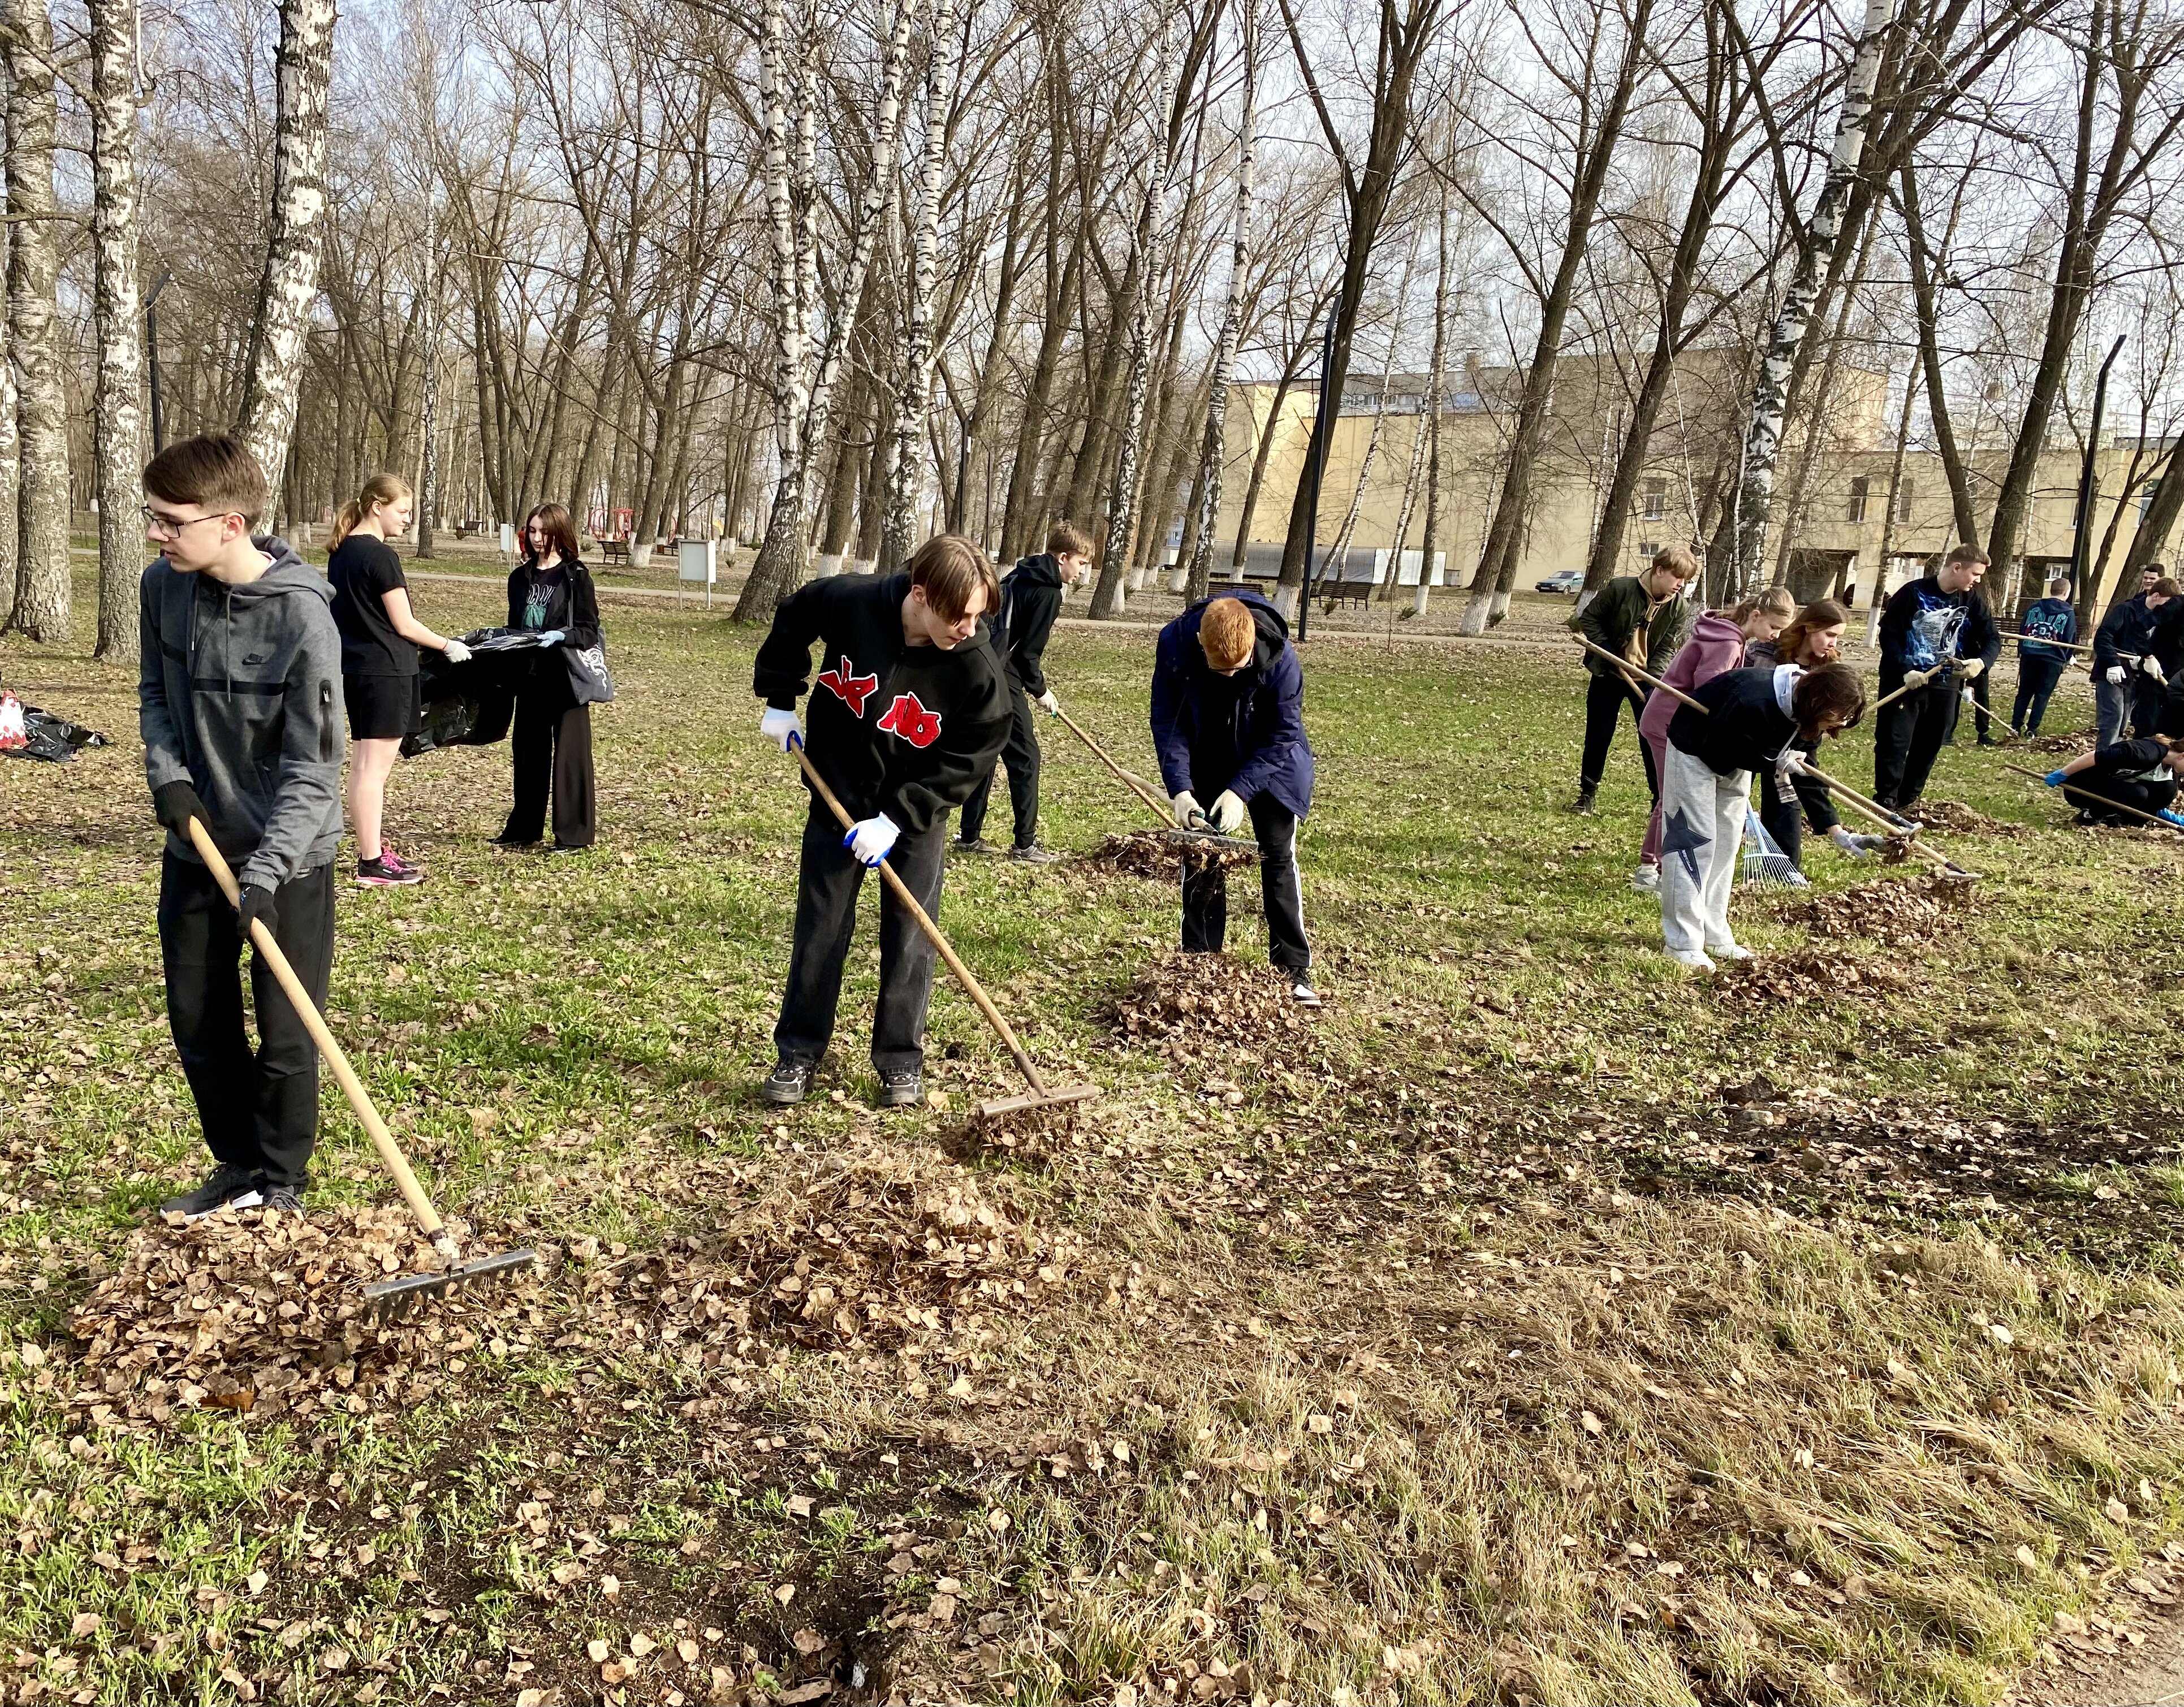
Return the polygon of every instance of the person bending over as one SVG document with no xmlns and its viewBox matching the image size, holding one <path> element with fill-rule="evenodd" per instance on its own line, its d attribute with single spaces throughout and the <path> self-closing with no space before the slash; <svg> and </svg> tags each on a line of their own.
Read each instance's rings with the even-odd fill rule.
<svg viewBox="0 0 2184 1707">
<path fill-rule="evenodd" d="M 216 1166 L 199 1187 L 161 1205 L 187 1218 L 256 1205 L 300 1212 L 318 1128 L 318 1054 L 313 1038 L 254 947 L 249 968 L 259 1047 L 252 1051 L 237 969 L 254 920 L 265 923 L 315 1004 L 324 1005 L 335 946 L 335 859 L 342 831 L 341 643 L 326 581 L 281 539 L 250 531 L 267 501 L 259 463 L 238 438 L 213 434 L 176 442 L 155 456 L 143 471 L 148 538 L 162 551 L 141 578 L 140 726 L 155 816 L 167 830 L 157 916 L 170 1030 Z M 231 907 L 188 835 L 192 819 L 202 824 L 237 879 L 241 907 Z"/>
<path fill-rule="evenodd" d="M 1051 863 L 1057 856 L 1037 846 L 1040 753 L 1032 713 L 1033 703 L 1058 716 L 1058 701 L 1043 676 L 1043 658 L 1066 587 L 1080 583 L 1089 570 L 1092 544 L 1083 529 L 1065 520 L 1050 529 L 1045 553 L 1025 558 L 1002 580 L 994 637 L 1007 670 L 1011 712 L 1011 728 L 999 762 L 1007 769 L 1013 824 L 1011 857 L 1032 863 Z M 981 838 L 994 776 L 989 769 L 963 805 L 955 848 L 959 853 L 985 854 L 994 850 Z"/>
<path fill-rule="evenodd" d="M 1696 559 L 1684 548 L 1662 549 L 1642 575 L 1616 577 L 1569 620 L 1568 626 L 1608 653 L 1662 678 L 1693 626 L 1695 613 L 1684 591 L 1697 572 Z M 1580 814 L 1591 814 L 1622 710 L 1627 706 L 1636 714 L 1642 714 L 1647 694 L 1635 679 L 1596 653 L 1586 653 L 1584 659 L 1589 676 L 1579 792 L 1571 809 Z M 1649 792 L 1658 799 L 1658 786 L 1651 754 L 1641 742 Z"/>
<path fill-rule="evenodd" d="M 834 576 L 810 583 L 781 603 L 755 664 L 754 691 L 766 702 L 760 731 L 787 752 L 803 744 L 812 766 L 857 822 L 847 835 L 814 789 L 802 840 L 790 965 L 774 1037 L 778 1061 L 760 1089 L 765 1101 L 786 1106 L 803 1100 L 832 1037 L 863 873 L 886 858 L 928 915 L 939 914 L 947 814 L 962 803 L 1000 753 L 1011 718 L 1006 672 L 980 619 L 999 602 L 995 572 L 983 551 L 964 537 L 944 534 L 925 542 L 905 571 L 884 577 Z M 920 1102 L 924 1035 L 934 951 L 908 910 L 884 887 L 880 907 L 880 983 L 870 1048 L 883 1108 Z M 809 735 L 794 707 L 806 691 L 814 642 L 822 648 L 822 668 L 810 690 Z"/>
<path fill-rule="evenodd" d="M 1716 959 L 1750 959 L 1731 934 L 1727 915 L 1753 771 L 1781 769 L 1796 776 L 1802 767 L 1797 749 L 1853 725 L 1864 709 L 1864 690 L 1854 671 L 1840 663 L 1827 663 L 1808 673 L 1789 664 L 1727 672 L 1701 686 L 1693 695 L 1699 705 L 1681 708 L 1670 722 L 1663 788 L 1664 823 L 1662 897 L 1664 947 L 1670 959 L 1688 968 L 1713 970 Z"/>
<path fill-rule="evenodd" d="M 1885 845 L 1885 837 L 1854 832 L 1842 826 L 1828 789 L 1815 778 L 1799 773 L 1787 777 L 1773 767 L 1760 772 L 1759 820 L 1786 855 L 1802 869 L 1803 830 L 1807 822 L 1849 858 L 1861 859 Z M 1849 618 L 1847 609 L 1832 600 L 1820 599 L 1805 607 L 1777 642 L 1782 661 L 1804 672 L 1835 659 Z M 1800 742 L 1799 749 L 1807 758 L 1814 755 L 1817 744 Z"/>
<path fill-rule="evenodd" d="M 1880 688 L 1883 698 L 1908 684 L 1912 690 L 1880 709 L 1875 737 L 1875 797 L 1884 808 L 1908 810 L 1919 800 L 1938 753 L 1954 726 L 1958 687 L 1981 675 L 2000 640 L 1980 586 L 1989 563 L 1986 553 L 1970 544 L 1958 544 L 1936 573 L 1905 586 L 1888 600 L 1880 626 Z"/>
<path fill-rule="evenodd" d="M 2184 743 L 2151 735 L 2111 744 L 2076 757 L 2044 777 L 2048 787 L 2073 787 L 2064 798 L 2076 809 L 2076 821 L 2082 825 L 2110 824 L 2136 826 L 2140 820 L 2120 807 L 2156 816 L 2179 828 L 2184 828 L 2184 815 L 2175 810 L 2181 778 L 2184 778 Z"/>
<path fill-rule="evenodd" d="M 1178 826 L 1235 834 L 1248 819 L 1259 847 L 1262 894 L 1272 962 L 1291 979 L 1293 998 L 1301 1006 L 1320 1004 L 1310 981 L 1311 952 L 1302 918 L 1301 880 L 1295 853 L 1298 823 L 1310 809 L 1315 765 L 1302 719 L 1303 675 L 1283 617 L 1254 592 L 1237 592 L 1201 601 L 1162 629 L 1157 641 L 1149 719 L 1162 776 Z M 1186 953 L 1218 953 L 1226 939 L 1226 876 L 1217 863 L 1196 865 L 1183 864 L 1181 946 Z"/>
</svg>

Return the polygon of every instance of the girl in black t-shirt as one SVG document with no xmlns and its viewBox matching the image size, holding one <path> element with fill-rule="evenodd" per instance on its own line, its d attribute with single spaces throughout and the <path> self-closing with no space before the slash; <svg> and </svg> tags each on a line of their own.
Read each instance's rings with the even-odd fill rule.
<svg viewBox="0 0 2184 1707">
<path fill-rule="evenodd" d="M 589 572 L 579 559 L 573 522 L 566 507 L 550 502 L 532 510 L 524 524 L 525 554 L 508 581 L 508 626 L 539 633 L 547 644 L 536 653 L 530 673 L 519 688 L 511 730 L 514 804 L 497 842 L 504 847 L 531 848 L 543 837 L 550 796 L 554 854 L 589 849 L 597 836 L 589 705 L 577 703 L 565 648 L 585 651 L 601 644 L 598 603 Z"/>
<path fill-rule="evenodd" d="M 471 655 L 460 641 L 441 637 L 414 616 L 401 562 L 387 542 L 408 531 L 414 506 L 410 486 L 398 475 L 380 472 L 366 481 L 360 494 L 340 512 L 328 562 L 333 614 L 341 634 L 344 693 L 353 743 L 346 801 L 359 855 L 355 881 L 367 887 L 415 884 L 424 875 L 384 843 L 382 831 L 385 789 L 404 737 L 411 731 L 417 708 L 418 648 L 437 649 L 458 664 Z"/>
</svg>

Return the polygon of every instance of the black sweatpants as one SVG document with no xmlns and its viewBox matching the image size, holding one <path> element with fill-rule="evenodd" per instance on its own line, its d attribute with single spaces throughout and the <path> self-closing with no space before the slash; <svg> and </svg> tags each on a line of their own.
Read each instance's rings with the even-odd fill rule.
<svg viewBox="0 0 2184 1707">
<path fill-rule="evenodd" d="M 1006 767 L 1014 825 L 1014 846 L 1028 848 L 1036 842 L 1041 753 L 1036 736 L 1031 701 L 1022 688 L 1011 684 L 1013 714 L 1003 749 L 996 763 Z M 990 768 L 961 809 L 958 834 L 967 841 L 979 837 L 988 812 L 994 775 Z"/>
<path fill-rule="evenodd" d="M 2011 721 L 2026 736 L 2037 735 L 2051 697 L 2060 679 L 2066 664 L 2064 660 L 2035 655 L 2020 657 L 2017 691 Z"/>
<path fill-rule="evenodd" d="M 2117 777 L 2101 778 L 2090 773 L 2081 773 L 2070 779 L 2074 787 L 2086 792 L 2064 795 L 2065 802 L 2098 821 L 2136 828 L 2143 821 L 2129 812 L 2109 811 L 2103 803 L 2113 802 L 2139 813 L 2152 814 L 2173 808 L 2179 792 L 2174 784 Z M 2086 798 L 2097 794 L 2098 800 Z"/>
<path fill-rule="evenodd" d="M 550 785 L 553 828 L 557 846 L 589 848 L 596 840 L 597 820 L 589 706 L 574 704 L 565 681 L 527 683 L 517 697 L 510 730 L 514 803 L 503 831 L 503 839 L 526 843 L 541 839 L 545 826 Z"/>
<path fill-rule="evenodd" d="M 2166 683 L 2157 681 L 2140 670 L 2135 670 L 2130 680 L 2131 732 L 2135 737 L 2143 738 L 2159 731 L 2168 691 Z"/>
<path fill-rule="evenodd" d="M 198 1111 L 206 1143 L 217 1161 L 260 1176 L 266 1185 L 303 1192 L 315 1143 L 318 1114 L 318 1058 L 315 1045 L 271 973 L 253 948 L 250 966 L 252 1000 L 259 1041 L 254 1054 L 246 1031 L 237 965 L 244 948 L 237 914 L 207 868 L 170 852 L 164 854 L 157 915 L 170 1030 Z M 323 1008 L 333 959 L 335 870 L 330 863 L 281 884 L 276 893 L 276 941 L 314 1001 Z"/>
<path fill-rule="evenodd" d="M 802 839 L 792 953 L 788 980 L 774 1037 L 779 1058 L 816 1063 L 823 1056 L 833 1031 L 865 869 L 843 844 L 844 831 L 827 809 L 814 799 Z M 881 879 L 880 909 L 880 987 L 875 1012 L 871 1054 L 874 1067 L 883 1072 L 922 1067 L 925 1023 L 933 976 L 934 949 L 915 920 Z M 946 831 L 944 816 L 920 835 L 900 835 L 887 859 L 928 915 L 938 920 Z"/>
<path fill-rule="evenodd" d="M 1981 738 L 1989 737 L 1991 730 L 1992 703 L 1990 698 L 1991 671 L 1983 670 L 1970 684 L 1975 711 L 1975 733 Z"/>
<path fill-rule="evenodd" d="M 1622 711 L 1629 708 L 1635 721 L 1645 707 L 1646 693 L 1618 676 L 1591 675 L 1589 679 L 1585 704 L 1585 723 L 1580 784 L 1581 792 L 1590 792 L 1598 788 Z M 1650 794 L 1658 802 L 1659 784 L 1648 745 L 1641 737 L 1638 744 Z"/>
<path fill-rule="evenodd" d="M 1908 808 L 1919 801 L 1942 747 L 1951 731 L 1956 713 L 1958 687 L 1952 680 L 1930 684 L 1882 708 L 1875 718 L 1875 798 L 1885 807 Z"/>
<path fill-rule="evenodd" d="M 1302 918 L 1301 882 L 1295 858 L 1296 815 L 1268 792 L 1253 795 L 1246 805 L 1259 847 L 1262 894 L 1273 964 L 1300 977 L 1309 970 L 1312 958 Z M 1181 946 L 1186 953 L 1217 953 L 1223 948 L 1228 914 L 1225 873 L 1217 863 L 1197 867 L 1186 859 L 1183 864 Z"/>
<path fill-rule="evenodd" d="M 1761 796 L 1758 814 L 1761 824 L 1785 854 L 1802 870 L 1802 807 L 1795 792 L 1780 789 L 1772 766 L 1761 770 Z"/>
</svg>

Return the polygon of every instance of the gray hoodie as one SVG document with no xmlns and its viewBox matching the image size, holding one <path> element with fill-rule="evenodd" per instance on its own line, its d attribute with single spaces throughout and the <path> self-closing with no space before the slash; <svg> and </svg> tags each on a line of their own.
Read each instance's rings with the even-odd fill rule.
<svg viewBox="0 0 2184 1707">
<path fill-rule="evenodd" d="M 281 539 L 267 535 L 253 541 L 273 561 L 265 575 L 232 587 L 204 573 L 178 573 L 163 556 L 146 569 L 141 581 L 140 724 L 150 788 L 187 780 L 205 803 L 213 841 L 237 871 L 238 883 L 273 887 L 333 859 L 343 829 L 340 642 L 326 581 Z M 194 863 L 198 857 L 185 838 L 170 832 L 167 850 Z"/>
</svg>

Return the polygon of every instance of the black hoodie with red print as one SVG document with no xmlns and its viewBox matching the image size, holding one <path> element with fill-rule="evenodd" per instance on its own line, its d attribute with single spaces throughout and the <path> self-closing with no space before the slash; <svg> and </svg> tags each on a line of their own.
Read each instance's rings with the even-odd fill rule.
<svg viewBox="0 0 2184 1707">
<path fill-rule="evenodd" d="M 1000 753 L 1012 715 L 1003 669 L 983 620 L 973 636 L 951 649 L 905 643 L 900 610 L 911 588 L 908 573 L 883 577 L 835 576 L 811 582 L 781 603 L 755 664 L 754 690 L 771 708 L 792 710 L 806 687 L 813 642 L 822 645 L 822 664 L 804 716 L 809 757 L 846 809 L 860 819 L 883 812 L 905 836 L 920 834 L 968 797 Z"/>
</svg>

